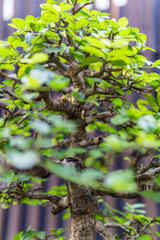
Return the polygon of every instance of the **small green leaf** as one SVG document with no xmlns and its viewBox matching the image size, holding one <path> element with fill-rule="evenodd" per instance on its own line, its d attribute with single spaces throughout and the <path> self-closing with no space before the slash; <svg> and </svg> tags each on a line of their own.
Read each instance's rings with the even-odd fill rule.
<svg viewBox="0 0 160 240">
<path fill-rule="evenodd" d="M 137 238 L 137 240 L 153 240 L 153 238 L 149 235 L 143 234 L 143 235 Z"/>
<path fill-rule="evenodd" d="M 127 18 L 125 17 L 123 17 L 119 19 L 118 24 L 120 28 L 123 28 L 127 26 L 128 24 L 129 23 Z"/>
<path fill-rule="evenodd" d="M 11 169 L 10 171 L 8 171 L 5 175 L 1 176 L 0 177 L 0 181 L 8 183 L 11 183 L 14 178 L 15 174 Z"/>
<path fill-rule="evenodd" d="M 134 178 L 135 178 L 134 174 L 131 170 L 127 170 L 121 171 L 123 170 L 119 170 L 108 174 L 106 178 L 104 183 L 106 187 L 113 191 L 118 192 L 135 192 L 137 188 Z"/>
<path fill-rule="evenodd" d="M 78 30 L 88 25 L 89 21 L 85 20 L 78 20 L 80 21 L 76 21 L 75 24 L 75 29 Z"/>
<path fill-rule="evenodd" d="M 41 4 L 40 7 L 42 8 L 50 11 L 54 14 L 58 16 L 59 16 L 60 10 L 61 10 L 60 6 L 59 6 L 55 4 L 51 4 L 47 3 L 45 4 Z"/>
<path fill-rule="evenodd" d="M 154 67 L 160 67 L 160 60 L 158 60 L 151 66 Z"/>
<path fill-rule="evenodd" d="M 23 231 L 19 233 L 12 238 L 15 240 L 22 240 Z"/>
<path fill-rule="evenodd" d="M 38 163 L 38 157 L 36 153 L 32 151 L 21 152 L 14 150 L 10 150 L 8 153 L 7 159 L 10 164 L 18 169 L 30 169 Z"/>
<path fill-rule="evenodd" d="M 36 231 L 28 231 L 24 234 L 23 239 L 24 240 L 30 240 L 34 239 L 35 236 L 36 238 Z"/>
<path fill-rule="evenodd" d="M 96 48 L 91 46 L 83 46 L 81 47 L 82 51 L 85 51 L 89 53 L 98 57 L 106 58 L 105 57 L 105 53 L 99 49 Z"/>
<path fill-rule="evenodd" d="M 68 11 L 72 9 L 73 7 L 73 5 L 67 3 L 61 2 L 60 4 L 61 12 Z"/>
<path fill-rule="evenodd" d="M 145 96 L 149 104 L 153 109 L 154 111 L 158 112 L 159 110 L 159 106 L 157 101 L 151 94 L 147 93 L 146 92 Z"/>
<path fill-rule="evenodd" d="M 158 123 L 156 119 L 151 115 L 145 115 L 143 116 L 138 119 L 138 124 L 145 132 L 150 133 L 155 132 L 158 126 Z"/>
<path fill-rule="evenodd" d="M 38 238 L 43 240 L 44 238 L 45 240 L 46 233 L 42 231 L 41 232 L 37 232 L 37 236 Z"/>
<path fill-rule="evenodd" d="M 115 125 L 120 125 L 130 120 L 129 116 L 125 115 L 126 116 L 118 115 L 117 116 L 111 119 L 111 123 Z"/>
<path fill-rule="evenodd" d="M 77 61 L 82 62 L 85 58 L 85 56 L 82 52 L 78 51 L 74 51 L 71 53 Z"/>
<path fill-rule="evenodd" d="M 23 30 L 24 30 L 25 26 L 25 21 L 23 19 L 19 18 L 13 18 L 12 21 L 15 26 Z"/>
<path fill-rule="evenodd" d="M 30 45 L 32 44 L 32 40 L 37 36 L 33 33 L 26 33 L 25 38 L 26 43 Z"/>
<path fill-rule="evenodd" d="M 100 58 L 96 57 L 89 57 L 85 59 L 81 62 L 82 67 L 83 66 L 88 65 L 93 63 L 102 62 L 102 60 Z"/>
<path fill-rule="evenodd" d="M 157 100 L 159 107 L 160 105 L 160 92 L 157 92 Z"/>
<path fill-rule="evenodd" d="M 15 68 L 13 64 L 0 64 L 0 69 L 10 70 L 14 70 Z"/>
<path fill-rule="evenodd" d="M 37 53 L 33 55 L 32 58 L 24 59 L 21 60 L 22 63 L 27 63 L 32 64 L 41 63 L 47 61 L 49 56 L 47 54 L 43 53 Z"/>
<path fill-rule="evenodd" d="M 46 122 L 42 121 L 41 121 L 37 119 L 37 120 L 32 121 L 31 123 L 31 127 L 35 129 L 36 131 L 41 133 L 42 134 L 48 134 L 50 130 L 50 128 L 48 124 Z"/>
</svg>

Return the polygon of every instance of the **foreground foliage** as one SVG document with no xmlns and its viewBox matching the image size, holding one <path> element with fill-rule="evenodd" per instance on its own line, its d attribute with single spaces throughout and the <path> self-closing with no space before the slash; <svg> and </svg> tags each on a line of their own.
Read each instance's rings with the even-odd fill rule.
<svg viewBox="0 0 160 240">
<path fill-rule="evenodd" d="M 41 17 L 26 16 L 25 20 L 14 18 L 10 26 L 16 29 L 14 36 L 10 36 L 7 42 L 0 41 L 0 74 L 3 78 L 0 87 L 0 106 L 3 110 L 3 116 L 0 120 L 0 155 L 2 162 L 2 173 L 0 178 L 6 185 L 0 189 L 0 195 L 3 209 L 21 203 L 41 205 L 45 206 L 52 203 L 52 214 L 57 214 L 69 207 L 72 219 L 70 240 L 83 239 L 93 239 L 95 231 L 99 232 L 105 239 L 135 239 L 153 239 L 152 236 L 160 234 L 152 231 L 152 225 L 160 223 L 160 219 L 157 215 L 152 219 L 144 215 L 143 204 L 125 205 L 126 212 L 122 213 L 110 207 L 102 197 L 111 196 L 115 198 L 133 199 L 142 196 L 149 197 L 159 203 L 160 167 L 159 155 L 160 139 L 160 79 L 159 74 L 151 72 L 151 68 L 160 68 L 160 60 L 153 63 L 143 56 L 144 51 L 154 51 L 153 49 L 146 47 L 146 36 L 137 29 L 128 26 L 128 20 L 123 17 L 118 22 L 110 19 L 108 14 L 94 10 L 90 11 L 85 7 L 91 2 L 82 0 L 60 1 L 48 0 L 46 4 L 41 4 L 42 12 Z M 51 229 L 51 235 L 46 236 L 45 232 L 37 232 L 29 229 L 26 233 L 21 232 L 13 239 L 56 239 L 64 239 L 62 229 Z M 46 193 L 35 184 L 41 185 L 50 174 L 54 174 L 66 180 L 67 186 L 53 187 Z M 125 167 L 123 169 L 111 172 L 109 167 L 116 161 L 121 161 Z M 114 237 L 107 228 L 121 228 L 121 235 L 117 233 Z M 99 207 L 103 205 L 103 211 Z"/>
</svg>

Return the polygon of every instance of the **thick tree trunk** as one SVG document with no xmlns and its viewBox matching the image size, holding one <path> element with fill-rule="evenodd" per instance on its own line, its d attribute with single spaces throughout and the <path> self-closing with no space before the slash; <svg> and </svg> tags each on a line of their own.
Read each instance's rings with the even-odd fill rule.
<svg viewBox="0 0 160 240">
<path fill-rule="evenodd" d="M 83 186 L 78 185 L 71 183 L 67 183 L 68 189 L 69 205 L 71 212 L 71 231 L 69 240 L 94 240 L 95 228 L 95 210 L 96 208 L 94 195 L 93 195 L 91 190 Z"/>
<path fill-rule="evenodd" d="M 94 236 L 95 230 L 94 228 L 95 224 L 94 214 L 90 213 L 91 214 L 71 214 L 71 231 L 69 240 L 94 240 Z"/>
<path fill-rule="evenodd" d="M 70 209 L 71 213 L 71 230 L 69 240 L 94 240 L 95 230 L 95 212 L 96 206 L 95 201 L 95 197 L 92 190 L 84 186 L 69 182 L 67 182 L 68 194 L 68 205 Z M 72 134 L 70 147 L 79 147 L 79 142 L 86 139 L 86 135 L 85 124 L 84 120 L 81 117 L 82 108 L 79 105 L 76 112 L 78 117 L 75 119 L 77 124 L 77 128 L 75 132 Z M 81 158 L 83 158 L 83 153 L 82 155 L 78 155 L 78 157 L 72 158 L 71 157 L 67 165 L 70 166 L 68 165 L 75 167 L 78 171 L 82 171 L 86 168 Z M 72 164 L 71 160 L 73 160 Z"/>
</svg>

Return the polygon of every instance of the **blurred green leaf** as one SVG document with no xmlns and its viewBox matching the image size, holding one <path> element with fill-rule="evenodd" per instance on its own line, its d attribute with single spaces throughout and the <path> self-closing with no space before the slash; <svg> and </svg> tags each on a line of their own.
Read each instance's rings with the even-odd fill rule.
<svg viewBox="0 0 160 240">
<path fill-rule="evenodd" d="M 138 189 L 137 188 L 134 178 L 135 179 L 134 173 L 130 170 L 120 170 L 118 171 L 114 171 L 108 174 L 107 175 L 105 179 L 104 185 L 105 185 L 107 189 L 109 189 L 114 192 L 134 192 Z"/>
<path fill-rule="evenodd" d="M 151 115 L 143 115 L 145 116 L 141 116 L 138 120 L 138 122 L 137 122 L 140 127 L 146 132 L 149 133 L 155 132 L 158 126 L 158 123 L 156 119 Z"/>
<path fill-rule="evenodd" d="M 154 110 L 157 112 L 159 111 L 159 106 L 157 101 L 151 94 L 147 93 L 146 92 L 145 96 L 149 104 L 153 109 Z"/>
</svg>

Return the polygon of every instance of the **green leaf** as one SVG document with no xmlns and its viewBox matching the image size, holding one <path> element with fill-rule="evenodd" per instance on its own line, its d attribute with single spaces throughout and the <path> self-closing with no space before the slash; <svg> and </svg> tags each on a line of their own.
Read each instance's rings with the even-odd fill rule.
<svg viewBox="0 0 160 240">
<path fill-rule="evenodd" d="M 58 75 L 54 75 L 56 76 L 50 80 L 49 85 L 52 89 L 59 90 L 61 90 L 69 85 L 69 78 L 67 78 L 63 76 L 61 76 L 57 74 Z"/>
<path fill-rule="evenodd" d="M 11 183 L 14 178 L 15 174 L 11 169 L 10 172 L 9 170 L 6 174 L 5 172 L 5 175 L 0 176 L 0 181 L 10 184 L 8 183 Z"/>
<path fill-rule="evenodd" d="M 79 20 L 75 22 L 75 30 L 78 30 L 88 25 L 89 21 L 85 20 Z"/>
<path fill-rule="evenodd" d="M 125 116 L 121 115 L 117 115 L 117 116 L 111 119 L 111 123 L 115 125 L 120 125 L 130 120 L 130 117 L 126 115 Z"/>
<path fill-rule="evenodd" d="M 157 101 L 151 94 L 147 93 L 146 92 L 145 96 L 149 104 L 153 109 L 154 111 L 158 112 L 159 110 L 159 106 Z"/>
<path fill-rule="evenodd" d="M 82 59 L 81 65 L 83 66 L 88 65 L 93 63 L 102 62 L 102 60 L 100 58 L 96 57 L 89 57 L 87 58 L 83 60 Z"/>
<path fill-rule="evenodd" d="M 10 57 L 12 55 L 13 51 L 14 50 L 11 50 L 9 46 L 7 47 L 8 46 L 4 47 L 0 47 L 0 58 L 1 56 L 4 60 L 6 57 Z"/>
<path fill-rule="evenodd" d="M 47 61 L 49 56 L 47 54 L 43 53 L 37 53 L 33 55 L 32 58 L 24 59 L 21 60 L 22 63 L 27 63 L 32 64 L 41 63 Z"/>
<path fill-rule="evenodd" d="M 0 64 L 0 69 L 10 70 L 14 70 L 15 68 L 13 64 Z"/>
<path fill-rule="evenodd" d="M 157 92 L 157 100 L 159 107 L 160 105 L 160 92 Z"/>
<path fill-rule="evenodd" d="M 18 169 L 23 169 L 21 170 L 30 169 L 37 164 L 39 160 L 38 161 L 38 157 L 36 153 L 32 151 L 21 152 L 14 150 L 10 150 L 7 155 L 8 161 L 12 166 Z"/>
<path fill-rule="evenodd" d="M 31 179 L 31 177 L 27 175 L 23 174 L 19 174 L 17 180 L 18 182 L 22 182 L 23 181 L 24 182 L 32 180 Z"/>
<path fill-rule="evenodd" d="M 119 19 L 118 24 L 119 27 L 122 28 L 126 27 L 128 24 L 129 23 L 127 18 L 125 17 L 123 17 Z"/>
<path fill-rule="evenodd" d="M 25 38 L 26 43 L 30 45 L 32 44 L 32 40 L 37 36 L 33 33 L 26 33 Z"/>
<path fill-rule="evenodd" d="M 85 56 L 82 52 L 78 51 L 74 51 L 71 53 L 77 61 L 82 62 L 85 58 Z"/>
<path fill-rule="evenodd" d="M 73 5 L 67 3 L 61 2 L 60 4 L 61 12 L 68 11 L 72 9 L 73 7 Z"/>
<path fill-rule="evenodd" d="M 160 67 L 160 60 L 158 60 L 151 66 L 154 67 Z"/>
<path fill-rule="evenodd" d="M 109 41 L 105 41 L 108 39 L 99 39 L 95 37 L 91 36 L 87 37 L 83 39 L 86 40 L 89 44 L 90 45 L 97 48 L 102 49 L 106 49 L 106 43 L 107 45 L 110 44 L 112 43 L 108 40 Z"/>
<path fill-rule="evenodd" d="M 59 16 L 60 10 L 61 10 L 60 6 L 59 6 L 55 4 L 51 4 L 48 3 L 44 4 L 40 4 L 41 9 L 42 8 L 50 11 L 54 14 L 58 16 Z"/>
<path fill-rule="evenodd" d="M 46 233 L 42 231 L 41 232 L 37 232 L 37 236 L 38 238 L 43 240 L 44 238 L 45 240 L 46 234 Z"/>
<path fill-rule="evenodd" d="M 58 22 L 59 20 L 59 15 L 52 13 L 54 12 L 42 11 L 41 15 L 42 19 L 43 21 L 44 19 L 44 22 L 48 24 Z"/>
<path fill-rule="evenodd" d="M 145 132 L 150 133 L 155 132 L 158 126 L 158 123 L 156 119 L 151 115 L 145 115 L 139 118 L 137 124 L 138 122 L 138 124 Z"/>
<path fill-rule="evenodd" d="M 36 238 L 36 231 L 28 231 L 24 234 L 23 239 L 24 240 L 32 240 L 35 236 Z"/>
<path fill-rule="evenodd" d="M 144 234 L 143 235 L 137 238 L 137 240 L 153 240 L 153 239 L 150 235 Z"/>
<path fill-rule="evenodd" d="M 134 179 L 135 179 L 134 173 L 130 170 L 126 170 L 122 171 L 123 170 L 119 170 L 108 174 L 107 175 L 105 179 L 104 185 L 109 189 L 115 192 L 135 192 L 137 188 L 136 184 Z"/>
<path fill-rule="evenodd" d="M 13 240 L 22 240 L 23 231 L 19 233 L 13 237 Z"/>
<path fill-rule="evenodd" d="M 46 122 L 42 121 L 41 121 L 37 119 L 37 120 L 32 121 L 31 123 L 31 127 L 37 131 L 38 132 L 42 134 L 48 134 L 50 130 L 50 128 L 48 124 Z"/>
<path fill-rule="evenodd" d="M 100 25 L 103 30 L 107 30 L 109 25 L 109 22 L 105 20 L 106 21 L 102 21 L 100 24 Z"/>
<path fill-rule="evenodd" d="M 105 55 L 101 50 L 91 46 L 83 46 L 81 47 L 82 51 L 86 51 L 87 52 L 98 57 L 106 58 L 105 57 Z"/>
<path fill-rule="evenodd" d="M 24 30 L 25 26 L 25 21 L 23 19 L 19 18 L 13 18 L 12 21 L 15 26 L 23 30 Z"/>
</svg>

